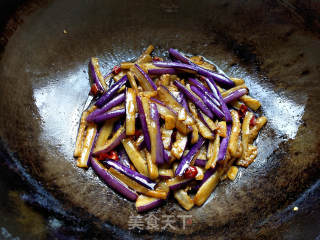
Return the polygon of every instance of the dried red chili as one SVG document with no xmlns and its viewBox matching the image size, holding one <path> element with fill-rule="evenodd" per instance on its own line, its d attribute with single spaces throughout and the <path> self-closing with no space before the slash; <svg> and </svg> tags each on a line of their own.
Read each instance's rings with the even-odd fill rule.
<svg viewBox="0 0 320 240">
<path fill-rule="evenodd" d="M 118 66 L 114 66 L 112 71 L 114 75 L 115 73 L 115 75 L 118 74 L 121 70 L 122 69 Z"/>
<path fill-rule="evenodd" d="M 184 174 L 184 177 L 187 178 L 195 178 L 195 177 L 198 173 L 198 172 L 197 168 L 193 166 L 189 166 L 186 170 Z"/>
<path fill-rule="evenodd" d="M 116 151 L 113 150 L 107 153 L 100 153 L 98 157 L 98 160 L 101 161 L 105 159 L 110 159 L 118 161 L 119 159 L 119 157 Z"/>
<path fill-rule="evenodd" d="M 95 96 L 99 93 L 99 90 L 96 84 L 95 83 L 91 85 L 90 93 Z"/>
</svg>

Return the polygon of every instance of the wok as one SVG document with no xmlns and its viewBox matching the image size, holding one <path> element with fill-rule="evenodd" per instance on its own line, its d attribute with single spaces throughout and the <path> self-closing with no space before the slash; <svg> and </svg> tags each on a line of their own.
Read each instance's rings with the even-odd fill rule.
<svg viewBox="0 0 320 240">
<path fill-rule="evenodd" d="M 0 217 L 1 238 L 48 239 L 165 239 L 173 237 L 180 239 L 318 239 L 320 226 L 319 142 L 319 72 L 320 68 L 319 13 L 320 7 L 317 1 L 280 0 L 276 1 L 230 1 L 152 0 L 148 1 L 102 0 L 91 1 L 61 0 L 42 1 L 14 1 L 0 9 L 4 25 L 1 36 L 0 83 L 0 133 L 1 165 L 0 183 L 1 197 Z M 90 170 L 77 169 L 72 154 L 80 114 L 86 101 L 89 87 L 87 62 L 92 55 L 100 58 L 105 73 L 119 62 L 135 59 L 149 43 L 156 46 L 156 54 L 162 55 L 169 47 L 177 48 L 186 53 L 202 55 L 218 64 L 227 74 L 244 78 L 253 96 L 262 102 L 261 112 L 270 119 L 257 140 L 259 154 L 255 162 L 246 169 L 241 169 L 236 181 L 223 181 L 204 205 L 186 212 L 173 201 L 147 214 L 141 214 L 143 221 L 151 214 L 159 219 L 159 227 L 154 230 L 130 230 L 129 220 L 137 215 L 134 204 L 127 201 L 111 190 Z M 161 222 L 166 215 L 171 215 L 175 219 L 174 228 L 161 229 Z M 178 215 L 191 215 L 185 226 Z M 299 211 L 292 211 L 296 205 Z"/>
</svg>

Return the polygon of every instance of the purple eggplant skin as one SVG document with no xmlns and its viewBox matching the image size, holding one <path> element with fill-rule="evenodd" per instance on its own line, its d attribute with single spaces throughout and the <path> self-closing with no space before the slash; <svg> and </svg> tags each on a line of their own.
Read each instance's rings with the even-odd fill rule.
<svg viewBox="0 0 320 240">
<path fill-rule="evenodd" d="M 172 55 L 169 54 L 169 58 L 172 62 L 183 63 L 181 61 L 176 58 Z"/>
<path fill-rule="evenodd" d="M 96 58 L 91 58 L 89 65 L 90 66 L 91 74 L 92 78 L 94 82 L 97 86 L 99 90 L 100 91 L 104 92 L 105 90 L 101 83 L 104 79 L 101 74 L 99 67 L 98 59 Z"/>
<path fill-rule="evenodd" d="M 156 144 L 153 145 L 156 146 L 156 163 L 158 164 L 162 164 L 164 163 L 164 159 L 163 155 L 164 149 L 162 140 L 161 136 L 160 127 L 159 115 L 156 104 L 154 103 L 150 103 L 150 118 L 155 124 L 157 133 L 156 140 Z M 150 150 L 153 151 L 153 149 Z"/>
<path fill-rule="evenodd" d="M 220 98 L 218 92 L 219 92 L 217 88 L 216 89 L 216 85 L 213 81 L 213 83 L 207 78 L 203 78 L 207 84 L 211 91 L 211 92 L 213 95 L 219 102 L 221 105 L 220 100 Z"/>
<path fill-rule="evenodd" d="M 120 121 L 116 121 L 116 123 L 114 125 L 113 129 L 113 133 L 117 132 L 119 128 L 123 126 L 124 122 L 123 120 L 118 120 Z"/>
<path fill-rule="evenodd" d="M 220 103 L 221 103 L 221 107 L 223 112 L 224 113 L 226 122 L 232 122 L 232 118 L 229 110 L 225 102 L 224 102 L 220 92 L 219 91 L 216 85 L 216 84 L 212 78 L 205 78 L 205 80 L 212 91 L 212 92 L 216 93 L 219 97 Z"/>
<path fill-rule="evenodd" d="M 239 89 L 233 92 L 224 98 L 223 97 L 223 101 L 227 104 L 235 100 L 248 93 L 247 89 L 243 88 L 244 89 Z"/>
<path fill-rule="evenodd" d="M 116 150 L 117 154 L 118 152 L 119 159 L 119 163 L 126 167 L 130 168 L 130 160 L 127 155 L 127 154 L 122 146 L 119 146 Z M 106 168 L 107 165 L 107 161 L 110 159 L 107 159 L 100 161 Z"/>
<path fill-rule="evenodd" d="M 205 166 L 207 162 L 207 160 L 197 159 L 196 159 L 194 163 L 195 166 L 201 167 L 205 167 Z"/>
<path fill-rule="evenodd" d="M 227 77 L 217 73 L 211 71 L 203 68 L 199 66 L 198 74 L 199 74 L 206 77 L 211 78 L 215 81 L 219 83 L 221 85 L 227 88 L 230 88 L 234 86 L 235 85 L 233 81 Z"/>
<path fill-rule="evenodd" d="M 127 75 L 125 75 L 117 82 L 111 86 L 111 88 L 100 97 L 95 104 L 96 106 L 100 108 L 107 102 L 115 96 L 120 88 L 125 85 L 128 80 Z"/>
<path fill-rule="evenodd" d="M 202 101 L 199 101 L 199 99 L 182 84 L 178 81 L 176 80 L 175 79 L 174 84 L 178 89 L 184 93 L 186 97 L 190 99 L 193 103 L 205 113 L 208 117 L 213 118 L 213 114 L 208 108 Z"/>
<path fill-rule="evenodd" d="M 202 92 L 199 87 L 194 86 L 192 86 L 190 87 L 193 92 L 201 98 L 206 105 L 211 111 L 212 112 L 220 119 L 222 119 L 224 117 L 224 113 L 213 103 L 209 97 L 207 92 Z"/>
<path fill-rule="evenodd" d="M 129 167 L 127 167 L 123 165 L 116 161 L 112 160 L 109 160 L 105 163 L 108 168 L 112 167 L 113 168 L 120 173 L 125 175 L 133 180 L 139 184 L 140 184 L 149 189 L 154 190 L 156 185 L 156 182 L 153 182 L 152 180 L 145 176 L 133 170 Z"/>
<path fill-rule="evenodd" d="M 144 70 L 140 68 L 138 64 L 135 64 L 135 66 L 138 70 L 144 77 L 149 83 L 154 90 L 157 90 L 157 87 L 153 80 L 152 80 Z"/>
<path fill-rule="evenodd" d="M 190 182 L 194 179 L 191 178 L 189 179 L 183 179 L 183 181 L 173 185 L 169 186 L 170 191 L 175 191 L 184 187 Z"/>
<path fill-rule="evenodd" d="M 99 115 L 104 113 L 114 107 L 119 105 L 125 101 L 125 93 L 121 93 L 103 106 L 102 108 L 98 109 L 97 109 L 88 115 L 87 120 L 88 121 L 93 121 L 94 117 L 95 117 Z"/>
<path fill-rule="evenodd" d="M 175 175 L 178 176 L 183 176 L 184 173 L 189 166 L 191 162 L 198 152 L 202 146 L 205 142 L 205 140 L 203 137 L 199 136 L 199 138 L 198 142 L 194 144 L 186 156 L 183 157 L 178 166 L 175 172 Z"/>
<path fill-rule="evenodd" d="M 196 73 L 198 69 L 196 66 L 183 63 L 171 62 L 165 62 L 157 61 L 152 63 L 154 64 L 154 65 L 161 68 L 172 68 L 185 71 L 188 72 Z"/>
<path fill-rule="evenodd" d="M 126 132 L 124 127 L 119 134 L 119 136 L 111 143 L 104 149 L 100 151 L 93 153 L 93 156 L 97 156 L 102 153 L 107 153 L 109 152 L 118 146 L 121 142 L 126 136 Z"/>
<path fill-rule="evenodd" d="M 176 115 L 177 115 L 177 112 L 171 108 L 171 107 L 165 104 L 161 101 L 155 98 L 150 97 L 152 98 L 150 98 L 151 101 L 160 105 L 167 108 L 168 109 Z"/>
<path fill-rule="evenodd" d="M 155 69 L 150 69 L 148 70 L 148 74 L 153 75 L 161 75 L 165 74 L 176 75 L 178 74 L 178 70 L 177 72 L 174 68 L 153 68 Z"/>
<path fill-rule="evenodd" d="M 165 202 L 165 200 L 163 199 L 155 199 L 153 202 L 149 203 L 146 205 L 141 206 L 137 207 L 137 212 L 140 213 L 145 212 L 160 206 L 164 204 Z"/>
<path fill-rule="evenodd" d="M 226 137 L 221 140 L 220 147 L 217 159 L 217 161 L 225 160 L 224 159 L 226 155 L 228 145 L 230 136 L 231 128 L 232 124 L 228 123 L 227 126 L 227 137 Z"/>
<path fill-rule="evenodd" d="M 195 65 L 192 61 L 185 56 L 176 49 L 170 48 L 169 50 L 169 54 L 175 58 L 176 59 L 183 63 L 191 65 Z"/>
<path fill-rule="evenodd" d="M 205 87 L 201 82 L 194 78 L 188 78 L 189 83 L 194 86 L 198 87 L 202 92 L 207 93 L 208 93 L 209 96 L 213 103 L 217 105 L 219 108 L 221 105 L 219 101 L 219 99 L 218 95 L 216 99 L 215 95 L 211 92 L 210 91 L 210 90 Z"/>
<path fill-rule="evenodd" d="M 105 167 L 94 158 L 92 158 L 91 161 L 91 166 L 98 176 L 100 176 L 104 181 L 106 183 L 112 188 L 119 193 L 125 197 L 129 200 L 134 201 L 136 200 L 138 196 L 137 193 L 132 190 L 127 186 L 112 175 L 111 175 Z"/>
<path fill-rule="evenodd" d="M 201 186 L 216 172 L 216 169 L 217 167 L 213 168 L 211 168 L 206 171 L 203 178 L 200 183 L 196 185 L 193 189 L 193 191 L 198 191 Z"/>
<path fill-rule="evenodd" d="M 122 109 L 119 109 L 103 113 L 103 114 L 95 116 L 92 120 L 93 122 L 98 123 L 104 122 L 106 120 L 111 119 L 117 117 L 124 116 L 125 114 L 125 108 L 120 108 Z"/>
<path fill-rule="evenodd" d="M 151 143 L 150 136 L 148 130 L 145 113 L 143 108 L 140 96 L 137 95 L 136 97 L 136 101 L 139 114 L 139 117 L 143 134 L 144 136 L 144 140 L 146 147 L 149 152 L 151 151 Z"/>
<path fill-rule="evenodd" d="M 223 119 L 221 118 L 225 117 L 225 113 L 216 105 L 212 102 L 208 93 L 209 92 L 205 92 L 204 98 L 205 98 L 207 103 L 211 106 L 212 110 L 219 119 Z M 222 109 L 222 105 L 221 103 L 221 107 Z"/>
<path fill-rule="evenodd" d="M 160 85 L 159 88 L 160 88 L 167 92 L 174 101 L 179 105 L 181 106 L 179 107 L 183 107 L 179 102 L 176 97 L 172 94 L 166 86 L 162 85 Z M 173 112 L 177 115 L 179 114 L 169 106 L 167 105 L 163 102 L 154 98 L 151 98 L 152 101 L 157 102 L 162 105 L 164 106 Z"/>
<path fill-rule="evenodd" d="M 183 93 L 181 92 L 180 92 L 177 98 L 178 102 L 186 109 L 186 111 L 190 113 L 187 101 Z"/>
<path fill-rule="evenodd" d="M 105 75 L 104 76 L 104 80 L 106 80 L 108 78 L 112 78 L 113 76 L 113 71 L 111 71 Z"/>
<path fill-rule="evenodd" d="M 162 179 L 166 180 L 171 178 L 171 177 L 159 174 L 159 177 Z"/>
<path fill-rule="evenodd" d="M 119 147 L 117 152 L 118 152 L 119 159 L 119 163 L 120 163 L 125 166 L 129 168 L 130 168 L 130 160 L 124 148 L 122 147 L 123 146 Z"/>
<path fill-rule="evenodd" d="M 222 85 L 230 88 L 234 86 L 235 85 L 233 81 L 227 77 L 222 75 L 203 68 L 195 64 L 181 53 L 178 50 L 170 48 L 169 50 L 169 54 L 173 56 L 173 57 L 186 64 L 188 64 L 195 67 L 196 68 L 198 73 L 201 75 L 208 77 L 211 77 L 216 81 Z"/>
</svg>

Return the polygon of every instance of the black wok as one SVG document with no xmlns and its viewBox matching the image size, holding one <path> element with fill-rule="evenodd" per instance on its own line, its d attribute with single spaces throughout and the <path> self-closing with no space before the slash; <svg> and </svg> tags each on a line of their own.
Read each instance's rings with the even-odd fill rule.
<svg viewBox="0 0 320 240">
<path fill-rule="evenodd" d="M 43 239 L 102 239 L 111 238 L 124 239 L 133 238 L 156 239 L 177 238 L 206 239 L 315 239 L 319 234 L 320 225 L 319 142 L 319 77 L 320 64 L 319 17 L 320 9 L 317 1 L 280 0 L 276 1 L 198 1 L 152 0 L 148 1 L 102 0 L 91 1 L 61 0 L 13 2 L 0 10 L 4 24 L 1 36 L 0 74 L 0 146 L 1 152 L 0 185 L 1 196 L 0 201 L 0 238 Z M 205 205 L 187 212 L 172 201 L 150 213 L 161 220 L 166 215 L 171 215 L 176 219 L 174 228 L 150 230 L 130 230 L 129 218 L 137 215 L 133 204 L 125 200 L 102 183 L 91 170 L 85 171 L 76 167 L 72 154 L 80 114 L 86 101 L 89 85 L 87 67 L 89 57 L 96 56 L 100 58 L 105 72 L 121 61 L 131 60 L 138 56 L 149 43 L 156 46 L 156 53 L 161 54 L 171 46 L 187 53 L 203 55 L 218 64 L 227 74 L 244 78 L 251 90 L 251 94 L 262 102 L 262 112 L 270 119 L 257 141 L 260 152 L 256 161 L 246 169 L 241 169 L 235 182 L 225 181 L 220 184 Z M 178 215 L 192 215 L 186 226 L 178 219 Z M 149 214 L 141 214 L 144 220 Z M 299 211 L 292 211 L 296 205 Z"/>
</svg>

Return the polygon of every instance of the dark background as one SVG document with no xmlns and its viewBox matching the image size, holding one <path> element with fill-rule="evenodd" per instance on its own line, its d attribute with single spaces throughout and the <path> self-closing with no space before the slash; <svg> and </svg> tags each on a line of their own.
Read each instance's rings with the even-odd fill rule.
<svg viewBox="0 0 320 240">
<path fill-rule="evenodd" d="M 96 224 L 94 219 L 89 222 L 83 222 L 79 219 L 75 219 L 66 212 L 56 213 L 59 211 L 52 211 L 47 207 L 50 205 L 57 209 L 61 206 L 42 189 L 39 183 L 32 181 L 28 175 L 19 164 L 19 162 L 13 160 L 14 156 L 8 154 L 2 146 L 0 152 L 0 239 L 42 239 L 74 239 L 99 238 L 106 238 Z M 314 197 L 320 195 L 320 184 L 318 180 L 296 201 L 301 202 L 305 202 L 307 207 L 296 214 L 283 224 L 280 222 L 275 234 L 285 236 L 290 232 L 295 232 L 299 233 L 308 232 L 311 239 L 320 239 L 320 231 L 311 230 L 310 226 L 320 226 L 320 200 Z M 5 45 L 17 26 L 21 23 L 19 17 L 19 11 L 31 11 L 35 6 L 43 4 L 46 1 L 34 1 L 10 0 L 6 1 L 2 0 L 0 4 L 0 51 L 3 51 Z M 306 28 L 313 32 L 320 32 L 320 2 L 316 0 L 312 1 L 293 1 L 282 1 L 291 4 L 303 18 Z M 277 5 L 279 1 L 270 1 Z M 46 199 L 45 203 L 42 199 Z M 5 145 L 1 143 L 0 146 Z"/>
</svg>

